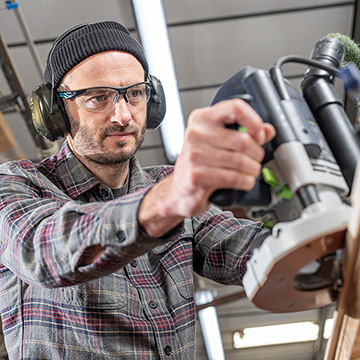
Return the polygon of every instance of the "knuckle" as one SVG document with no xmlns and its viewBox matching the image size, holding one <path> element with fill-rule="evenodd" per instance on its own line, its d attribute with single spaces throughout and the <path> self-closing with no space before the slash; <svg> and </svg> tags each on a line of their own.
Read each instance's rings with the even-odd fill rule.
<svg viewBox="0 0 360 360">
<path fill-rule="evenodd" d="M 239 189 L 247 191 L 251 190 L 255 185 L 256 179 L 256 177 L 251 175 L 242 173 L 242 174 L 237 173 L 233 173 L 233 174 L 228 176 L 227 179 L 227 184 L 230 188 Z"/>
<path fill-rule="evenodd" d="M 204 175 L 202 171 L 198 168 L 196 168 L 191 172 L 190 179 L 191 184 L 195 187 L 201 187 L 203 184 L 203 179 Z"/>
<path fill-rule="evenodd" d="M 197 130 L 191 127 L 189 127 L 186 132 L 185 135 L 185 141 L 191 144 L 193 144 L 197 142 L 200 134 L 199 133 Z"/>
<path fill-rule="evenodd" d="M 196 148 L 191 148 L 188 153 L 188 159 L 190 162 L 194 164 L 200 161 L 202 157 L 202 151 L 200 149 Z"/>
<path fill-rule="evenodd" d="M 243 155 L 239 155 L 237 156 L 236 156 L 234 160 L 234 164 L 235 168 L 239 169 L 243 169 L 246 165 L 246 160 L 244 156 Z"/>
<path fill-rule="evenodd" d="M 259 162 L 255 162 L 254 167 L 254 174 L 255 176 L 259 176 L 261 172 L 262 166 Z"/>
<path fill-rule="evenodd" d="M 259 147 L 259 159 L 257 160 L 262 161 L 265 156 L 265 150 L 261 147 Z"/>
<path fill-rule="evenodd" d="M 192 125 L 191 124 L 195 121 L 193 120 L 197 118 L 200 111 L 199 109 L 194 109 L 194 111 L 193 109 L 189 115 L 188 120 L 188 125 Z"/>
<path fill-rule="evenodd" d="M 206 118 L 206 113 L 207 113 L 209 108 L 208 107 L 204 107 L 202 108 L 197 108 L 191 111 L 191 112 L 188 118 L 187 125 L 189 127 L 193 126 L 195 124 L 199 121 L 201 121 L 205 116 Z"/>
<path fill-rule="evenodd" d="M 251 190 L 255 185 L 256 178 L 253 176 L 247 176 L 243 178 L 243 189 L 247 191 Z"/>
<path fill-rule="evenodd" d="M 240 132 L 236 132 L 233 137 L 233 140 L 232 140 L 234 148 L 238 151 L 242 152 L 243 151 L 250 145 L 250 141 L 251 141 L 249 134 Z"/>
<path fill-rule="evenodd" d="M 230 186 L 232 188 L 237 188 L 239 185 L 239 181 L 241 177 L 238 173 L 234 172 L 233 172 L 229 175 L 228 176 L 227 180 L 228 186 Z"/>
</svg>

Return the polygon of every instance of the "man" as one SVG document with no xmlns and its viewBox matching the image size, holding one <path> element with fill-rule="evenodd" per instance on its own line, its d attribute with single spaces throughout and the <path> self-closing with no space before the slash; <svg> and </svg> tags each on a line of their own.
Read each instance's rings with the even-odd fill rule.
<svg viewBox="0 0 360 360">
<path fill-rule="evenodd" d="M 174 167 L 160 166 L 142 169 L 134 156 L 142 142 L 149 117 L 151 78 L 142 48 L 123 26 L 115 22 L 107 21 L 80 26 L 62 35 L 54 44 L 47 59 L 45 80 L 61 102 L 53 106 L 64 104 L 65 142 L 60 152 L 36 165 L 28 161 L 9 162 L 0 166 L 0 224 L 3 230 L 0 236 L 0 257 L 1 313 L 6 344 L 10 359 L 195 359 L 195 314 L 193 294 L 193 271 L 224 284 L 239 284 L 246 269 L 250 242 L 265 236 L 265 231 L 260 224 L 238 219 L 209 203 L 209 196 L 218 188 L 251 189 L 259 173 L 264 152 L 261 146 L 275 135 L 273 128 L 265 124 L 249 106 L 240 100 L 225 101 L 214 106 L 193 111 L 188 121 L 183 150 Z M 233 131 L 224 126 L 237 123 L 248 128 L 247 133 Z"/>
</svg>

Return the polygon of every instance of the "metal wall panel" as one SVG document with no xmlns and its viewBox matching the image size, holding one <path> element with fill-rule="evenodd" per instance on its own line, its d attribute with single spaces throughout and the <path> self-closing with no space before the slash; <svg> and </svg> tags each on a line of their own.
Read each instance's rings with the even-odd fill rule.
<svg viewBox="0 0 360 360">
<path fill-rule="evenodd" d="M 135 20 L 132 11 L 131 2 L 128 0 L 88 0 L 84 1 L 80 0 L 64 0 L 60 1 L 48 0 L 17 0 L 20 6 L 28 24 L 32 35 L 35 40 L 53 39 L 69 28 L 80 23 L 103 20 L 116 20 L 131 28 L 135 28 Z M 14 12 L 10 10 L 4 10 L 0 12 L 0 30 L 5 37 L 8 43 L 24 42 L 25 40 L 23 36 Z"/>
<path fill-rule="evenodd" d="M 354 2 L 347 0 L 304 0 L 300 1 L 294 0 L 228 0 L 224 1 L 214 0 L 163 0 L 163 4 L 168 24 L 187 22 L 198 22 L 209 19 L 217 19 L 222 17 L 237 16 L 251 16 L 260 13 L 266 13 L 283 12 L 287 13 L 300 10 L 298 9 L 308 8 L 312 9 L 322 7 L 335 7 Z"/>
<path fill-rule="evenodd" d="M 227 78 L 239 70 L 242 66 L 247 65 L 262 68 L 269 68 L 279 57 L 290 54 L 308 56 L 315 42 L 330 32 L 338 32 L 348 35 L 351 30 L 351 23 L 353 11 L 353 6 L 345 6 L 341 8 L 310 11 L 252 18 L 217 22 L 212 22 L 195 25 L 171 27 L 169 33 L 178 81 L 180 89 L 221 83 Z"/>
</svg>

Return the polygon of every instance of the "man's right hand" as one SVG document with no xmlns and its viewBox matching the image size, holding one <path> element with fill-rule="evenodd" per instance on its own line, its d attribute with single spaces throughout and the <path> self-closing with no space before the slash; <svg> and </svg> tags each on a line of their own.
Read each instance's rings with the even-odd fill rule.
<svg viewBox="0 0 360 360">
<path fill-rule="evenodd" d="M 239 99 L 234 99 L 221 102 L 213 106 L 194 110 L 190 115 L 185 134 L 183 149 L 176 162 L 173 174 L 153 187 L 144 198 L 139 211 L 138 219 L 141 227 L 151 236 L 159 237 L 181 222 L 185 217 L 198 215 L 206 210 L 209 205 L 209 198 L 215 190 L 227 188 L 239 190 L 251 190 L 261 170 L 261 162 L 265 154 L 262 146 L 275 136 L 275 130 L 270 124 L 264 123 L 256 112 L 245 102 Z M 246 128 L 248 132 L 238 132 L 225 127 L 235 123 Z"/>
</svg>

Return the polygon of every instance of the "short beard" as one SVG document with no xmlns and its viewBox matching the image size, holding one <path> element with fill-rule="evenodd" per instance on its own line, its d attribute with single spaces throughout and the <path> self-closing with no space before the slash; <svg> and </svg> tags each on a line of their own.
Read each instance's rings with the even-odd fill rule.
<svg viewBox="0 0 360 360">
<path fill-rule="evenodd" d="M 84 127 L 80 128 L 78 123 L 71 117 L 69 117 L 70 129 L 70 134 L 73 140 L 75 140 L 75 136 L 80 137 L 80 142 L 76 143 L 78 150 L 83 154 L 79 154 L 87 161 L 100 165 L 112 165 L 121 164 L 128 161 L 137 151 L 143 143 L 145 136 L 146 124 L 139 130 L 138 128 L 134 128 L 130 125 L 122 126 L 118 124 L 114 124 L 102 130 L 99 136 L 100 140 L 98 144 L 94 141 L 93 133 L 88 128 Z M 136 139 L 135 145 L 132 151 L 125 152 L 121 152 L 114 154 L 109 152 L 102 144 L 107 135 L 114 132 L 123 132 L 126 131 L 131 131 Z M 126 145 L 126 141 L 118 141 L 116 144 L 119 149 Z M 94 149 L 100 150 L 98 152 L 92 153 L 90 152 Z"/>
</svg>

